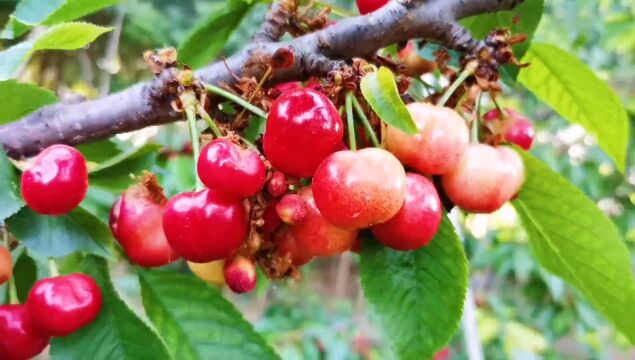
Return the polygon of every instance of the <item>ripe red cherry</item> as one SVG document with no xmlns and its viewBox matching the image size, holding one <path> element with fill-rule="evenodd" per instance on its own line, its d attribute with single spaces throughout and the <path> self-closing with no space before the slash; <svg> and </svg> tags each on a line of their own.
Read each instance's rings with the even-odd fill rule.
<svg viewBox="0 0 635 360">
<path fill-rule="evenodd" d="M 302 266 L 310 262 L 313 257 L 306 249 L 302 248 L 288 226 L 283 226 L 274 234 L 274 243 L 278 244 L 277 251 L 281 257 L 289 256 L 290 259 L 293 265 L 297 267 Z"/>
<path fill-rule="evenodd" d="M 485 121 L 496 124 L 503 129 L 503 136 L 507 142 L 518 145 L 525 150 L 529 150 L 531 148 L 535 134 L 533 123 L 528 118 L 517 112 L 508 108 L 503 110 L 506 114 L 506 117 L 501 117 L 500 111 L 498 109 L 494 109 L 485 114 L 483 118 Z"/>
<path fill-rule="evenodd" d="M 110 213 L 110 227 L 113 234 L 122 247 L 128 258 L 134 263 L 144 267 L 159 267 L 170 263 L 180 258 L 170 246 L 165 236 L 162 225 L 163 211 L 167 202 L 166 198 L 154 175 L 145 175 L 141 183 L 132 186 L 123 193 L 113 206 Z"/>
<path fill-rule="evenodd" d="M 170 245 L 177 253 L 187 260 L 192 262 L 203 263 L 226 258 L 236 252 L 248 234 L 248 215 L 243 201 L 230 200 L 206 188 L 197 192 L 184 192 L 173 197 L 168 203 L 164 211 L 163 220 L 163 227 L 167 239 Z"/>
<path fill-rule="evenodd" d="M 276 206 L 276 211 L 280 219 L 287 224 L 291 225 L 296 224 L 304 220 L 308 212 L 307 205 L 303 197 L 297 194 L 289 194 L 284 196 Z"/>
<path fill-rule="evenodd" d="M 418 54 L 413 41 L 409 41 L 407 44 L 398 54 L 399 59 L 404 63 L 412 75 L 419 75 L 436 71 L 436 63 L 432 61 L 425 59 Z"/>
<path fill-rule="evenodd" d="M 373 233 L 382 244 L 396 250 L 416 250 L 426 245 L 432 240 L 438 229 L 442 214 L 442 205 L 438 194 L 432 182 L 427 177 L 412 173 L 407 173 L 407 188 L 405 201 L 403 206 L 395 216 L 386 222 L 372 227 Z"/>
<path fill-rule="evenodd" d="M 12 258 L 11 254 L 7 248 L 0 246 L 0 285 L 4 284 L 11 278 L 12 274 L 12 266 L 13 268 Z"/>
<path fill-rule="evenodd" d="M 359 11 L 362 15 L 370 13 L 382 7 L 388 3 L 388 0 L 356 0 L 356 3 Z"/>
<path fill-rule="evenodd" d="M 316 91 L 308 89 L 303 89 L 286 93 L 273 102 L 268 117 L 263 142 L 265 155 L 276 169 L 288 175 L 296 177 L 310 177 L 322 160 L 335 151 L 343 139 L 343 122 L 334 106 L 326 96 Z"/>
<path fill-rule="evenodd" d="M 7 360 L 25 360 L 30 359 L 42 352 L 49 343 L 50 339 L 50 335 L 41 333 L 33 324 L 29 316 L 26 305 L 0 305 L 0 359 Z"/>
<path fill-rule="evenodd" d="M 41 214 L 48 215 L 61 215 L 69 212 L 76 208 L 83 200 L 88 188 L 88 172 L 85 158 L 77 149 L 64 145 L 53 145 L 41 152 L 35 159 L 32 166 L 22 174 L 21 193 L 28 207 Z"/>
<path fill-rule="evenodd" d="M 215 191 L 232 198 L 239 199 L 247 198 L 252 196 L 259 192 L 264 186 L 266 178 L 266 169 L 263 161 L 257 152 L 246 149 L 226 139 L 215 139 L 203 148 L 197 163 L 197 169 L 198 175 L 204 184 Z"/>
<path fill-rule="evenodd" d="M 307 187 L 299 191 L 298 195 L 304 199 L 306 206 L 306 215 L 303 220 L 290 227 L 291 231 L 299 246 L 312 256 L 331 256 L 339 254 L 349 249 L 352 245 L 356 238 L 358 233 L 358 229 L 342 228 L 334 225 L 324 218 L 316 205 L 311 187 Z"/>
<path fill-rule="evenodd" d="M 262 217 L 264 224 L 260 228 L 260 232 L 266 237 L 274 233 L 282 223 L 282 219 L 278 215 L 277 211 L 277 207 L 278 201 L 274 200 L 267 205 L 263 212 Z"/>
<path fill-rule="evenodd" d="M 407 107 L 419 131 L 416 135 L 411 135 L 391 126 L 387 127 L 385 138 L 386 149 L 392 153 L 403 163 L 422 173 L 438 175 L 446 173 L 457 166 L 469 142 L 469 131 L 463 118 L 451 109 L 424 103 L 410 103 Z"/>
<path fill-rule="evenodd" d="M 317 207 L 326 220 L 337 226 L 348 228 L 363 228 L 384 222 L 396 215 L 404 202 L 406 190 L 406 175 L 403 167 L 397 158 L 387 151 L 376 148 L 367 148 L 357 151 L 340 151 L 333 154 L 323 161 L 317 169 L 313 178 L 313 193 Z"/>
<path fill-rule="evenodd" d="M 466 210 L 479 213 L 490 213 L 496 211 L 509 200 L 518 193 L 524 180 L 524 165 L 519 155 L 508 147 L 494 147 L 482 144 L 471 144 L 467 149 L 463 158 L 458 166 L 451 172 L 442 177 L 443 187 L 447 195 L 454 204 Z"/>
<path fill-rule="evenodd" d="M 225 263 L 224 270 L 224 279 L 229 288 L 236 293 L 240 294 L 248 292 L 254 289 L 257 283 L 257 276 L 256 267 L 253 261 L 240 255 L 237 255 Z"/>
<path fill-rule="evenodd" d="M 30 317 L 33 323 L 41 332 L 56 336 L 66 336 L 76 331 L 94 321 L 100 312 L 103 301 L 101 291 L 95 280 L 84 274 L 77 273 L 68 275 L 49 278 L 40 280 L 34 284 L 29 293 L 26 303 Z"/>
</svg>

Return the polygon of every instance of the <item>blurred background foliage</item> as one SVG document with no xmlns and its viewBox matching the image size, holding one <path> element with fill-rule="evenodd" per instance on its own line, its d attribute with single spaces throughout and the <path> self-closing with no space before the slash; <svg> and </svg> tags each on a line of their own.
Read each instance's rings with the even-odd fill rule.
<svg viewBox="0 0 635 360">
<path fill-rule="evenodd" d="M 494 214 L 463 216 L 465 243 L 471 267 L 472 285 L 476 300 L 479 333 L 487 359 L 633 359 L 635 355 L 625 338 L 614 331 L 578 293 L 562 281 L 539 268 L 511 205 Z M 285 359 L 383 359 L 389 357 L 384 339 L 372 324 L 358 284 L 356 254 L 347 254 L 336 259 L 323 259 L 304 268 L 302 281 L 274 284 L 261 279 L 258 290 L 247 296 L 227 295 L 271 342 Z M 115 32 L 101 38 L 88 48 L 75 52 L 49 52 L 37 55 L 20 74 L 20 80 L 34 82 L 56 91 L 61 99 L 68 101 L 80 96 L 91 98 L 124 88 L 151 76 L 141 56 L 144 50 L 167 46 L 178 46 L 192 29 L 224 3 L 220 0 L 129 0 L 91 16 L 89 21 L 103 25 L 124 24 L 120 36 Z M 630 141 L 628 169 L 622 175 L 581 127 L 567 123 L 528 92 L 516 85 L 506 90 L 500 102 L 504 106 L 516 108 L 533 119 L 538 130 L 537 142 L 532 152 L 584 191 L 617 225 L 631 249 L 635 248 L 635 145 Z M 555 44 L 577 56 L 613 87 L 629 111 L 632 138 L 635 115 L 635 5 L 632 0 L 550 0 L 534 40 Z M 161 153 L 150 158 L 142 154 L 138 158 L 159 174 L 169 195 L 193 186 L 190 158 L 180 152 L 187 141 L 187 134 L 180 123 L 118 136 L 116 146 L 133 151 L 151 138 L 165 148 Z M 125 188 L 126 180 L 109 179 L 92 187 L 87 206 L 104 219 L 118 192 Z M 267 3 L 255 4 L 221 53 L 228 56 L 247 41 L 262 20 Z M 123 261 L 114 269 L 118 287 L 134 305 L 139 290 L 136 280 Z M 450 347 L 450 359 L 466 359 L 464 335 L 459 331 Z M 15 1 L 0 0 L 0 23 L 4 23 L 15 6 Z M 344 10 L 355 12 L 354 3 L 349 0 L 331 2 Z M 93 159 L 103 156 L 103 143 Z M 83 150 L 87 153 L 97 148 L 88 144 Z"/>
</svg>

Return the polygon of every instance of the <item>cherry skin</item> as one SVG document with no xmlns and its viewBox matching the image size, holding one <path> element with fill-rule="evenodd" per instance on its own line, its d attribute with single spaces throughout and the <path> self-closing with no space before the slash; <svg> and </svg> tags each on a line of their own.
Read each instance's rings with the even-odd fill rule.
<svg viewBox="0 0 635 360">
<path fill-rule="evenodd" d="M 388 0 L 356 0 L 356 3 L 360 14 L 364 15 L 375 11 L 382 7 L 388 3 Z"/>
<path fill-rule="evenodd" d="M 251 197 L 257 193 L 263 188 L 266 178 L 266 169 L 263 161 L 257 152 L 246 149 L 226 139 L 220 139 L 214 140 L 203 148 L 197 163 L 197 169 L 198 175 L 203 183 L 208 187 L 229 197 L 240 199 Z"/>
<path fill-rule="evenodd" d="M 13 269 L 12 271 L 13 265 L 12 258 L 11 254 L 7 248 L 0 246 L 0 285 L 5 283 L 12 277 Z"/>
<path fill-rule="evenodd" d="M 288 188 L 288 184 L 285 176 L 282 172 L 278 171 L 274 171 L 271 175 L 270 179 L 266 182 L 266 189 L 268 193 L 274 197 L 279 197 L 283 195 L 287 192 Z"/>
<path fill-rule="evenodd" d="M 525 150 L 529 150 L 533 143 L 535 132 L 533 124 L 531 120 L 519 113 L 511 109 L 507 108 L 504 111 L 507 117 L 502 117 L 498 109 L 494 109 L 486 113 L 483 118 L 487 122 L 493 122 L 500 121 L 504 122 L 500 126 L 504 128 L 504 137 L 507 142 L 517 145 Z"/>
<path fill-rule="evenodd" d="M 198 263 L 188 262 L 188 266 L 192 272 L 199 278 L 207 283 L 219 286 L 225 286 L 225 281 L 223 271 L 225 263 L 223 259 L 210 262 L 206 263 Z"/>
<path fill-rule="evenodd" d="M 167 200 L 154 175 L 146 175 L 141 183 L 132 186 L 123 193 L 113 206 L 110 213 L 110 227 L 114 237 L 119 242 L 128 258 L 134 263 L 143 267 L 159 267 L 171 263 L 179 258 L 178 254 L 170 247 L 164 233 L 162 225 L 163 213 Z"/>
<path fill-rule="evenodd" d="M 252 291 L 255 287 L 257 283 L 257 274 L 256 267 L 253 261 L 240 255 L 236 255 L 225 263 L 224 270 L 224 275 L 225 281 L 229 288 L 234 292 L 240 294 Z"/>
<path fill-rule="evenodd" d="M 402 251 L 418 249 L 428 244 L 436 234 L 441 220 L 442 212 L 442 207 L 440 199 L 434 184 L 427 177 L 412 173 L 407 173 L 407 188 L 405 201 L 403 206 L 395 216 L 386 222 L 372 227 L 372 232 L 381 243 L 393 249 Z"/>
<path fill-rule="evenodd" d="M 466 210 L 478 213 L 490 213 L 497 210 L 518 193 L 524 180 L 524 165 L 522 160 L 516 152 L 506 146 L 494 147 L 482 144 L 471 144 L 467 149 L 461 163 L 451 172 L 442 176 L 442 184 L 446 194 L 454 204 Z"/>
<path fill-rule="evenodd" d="M 248 235 L 248 216 L 244 202 L 228 199 L 209 189 L 204 189 L 197 192 L 184 192 L 173 197 L 168 203 L 164 211 L 163 220 L 163 228 L 167 239 L 171 247 L 181 256 L 190 262 L 203 263 L 224 259 L 235 253 Z"/>
<path fill-rule="evenodd" d="M 274 243 L 278 244 L 277 253 L 284 258 L 288 256 L 294 266 L 299 267 L 308 263 L 313 259 L 313 255 L 309 253 L 306 249 L 302 248 L 288 226 L 283 226 L 274 234 Z"/>
<path fill-rule="evenodd" d="M 296 224 L 304 220 L 307 215 L 308 210 L 306 202 L 303 197 L 297 194 L 289 194 L 284 196 L 276 206 L 276 210 L 278 215 L 281 220 L 287 224 L 291 225 Z"/>
<path fill-rule="evenodd" d="M 277 91 L 279 91 L 281 95 L 292 91 L 301 89 L 302 87 L 302 83 L 297 81 L 295 82 L 288 82 L 279 84 L 274 87 Z"/>
<path fill-rule="evenodd" d="M 410 103 L 407 107 L 419 131 L 416 135 L 411 135 L 391 126 L 387 127 L 385 142 L 386 149 L 392 153 L 403 163 L 422 173 L 438 175 L 447 173 L 457 166 L 469 142 L 469 131 L 463 118 L 451 109 L 424 103 Z"/>
<path fill-rule="evenodd" d="M 436 70 L 436 63 L 432 61 L 425 59 L 418 54 L 413 41 L 409 41 L 407 44 L 398 54 L 399 59 L 404 63 L 412 75 L 420 75 L 433 72 Z"/>
<path fill-rule="evenodd" d="M 55 336 L 66 336 L 93 322 L 99 314 L 103 303 L 102 292 L 93 278 L 83 274 L 75 273 L 69 275 L 43 279 L 36 282 L 29 292 L 26 305 L 33 324 L 42 332 Z"/>
<path fill-rule="evenodd" d="M 88 189 L 88 172 L 85 158 L 77 149 L 64 145 L 52 145 L 40 153 L 35 159 L 32 166 L 22 174 L 21 193 L 28 207 L 41 214 L 48 215 L 60 215 L 68 213 L 77 207 L 83 201 Z"/>
<path fill-rule="evenodd" d="M 274 200 L 267 205 L 263 212 L 262 217 L 264 224 L 260 228 L 260 232 L 266 237 L 272 235 L 279 227 L 283 223 L 277 212 L 277 205 L 279 202 Z"/>
<path fill-rule="evenodd" d="M 397 158 L 387 151 L 376 148 L 368 148 L 357 151 L 339 151 L 330 156 L 321 163 L 313 178 L 313 193 L 317 207 L 326 220 L 337 226 L 347 228 L 364 228 L 387 221 L 395 215 L 403 205 L 406 192 L 406 175 L 403 167 Z"/>
<path fill-rule="evenodd" d="M 286 93 L 275 100 L 272 104 L 267 120 L 266 128 L 263 139 L 264 150 L 266 157 L 276 169 L 288 175 L 302 178 L 311 176 L 322 160 L 335 151 L 343 139 L 343 122 L 334 106 L 326 96 L 316 91 L 308 89 L 303 89 Z"/>
<path fill-rule="evenodd" d="M 359 230 L 355 229 L 341 228 L 327 221 L 318 208 L 315 201 L 312 189 L 309 186 L 299 191 L 298 195 L 303 198 L 306 206 L 306 214 L 303 220 L 290 227 L 292 235 L 296 240 L 299 247 L 303 249 L 312 256 L 331 256 L 339 254 L 347 250 L 351 247 L 357 236 Z"/>
<path fill-rule="evenodd" d="M 50 339 L 50 335 L 42 333 L 34 326 L 29 315 L 26 305 L 0 305 L 0 359 L 7 360 L 25 360 L 30 359 L 42 352 L 49 343 Z"/>
</svg>

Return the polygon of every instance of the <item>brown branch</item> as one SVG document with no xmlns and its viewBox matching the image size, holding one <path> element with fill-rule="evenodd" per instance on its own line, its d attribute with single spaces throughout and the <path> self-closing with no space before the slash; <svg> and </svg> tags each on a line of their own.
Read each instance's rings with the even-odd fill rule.
<svg viewBox="0 0 635 360">
<path fill-rule="evenodd" d="M 368 15 L 345 19 L 330 27 L 286 42 L 276 42 L 282 36 L 285 25 L 283 4 L 289 0 L 274 5 L 252 42 L 241 51 L 223 62 L 214 63 L 196 73 L 204 82 L 217 84 L 223 82 L 231 84 L 236 81 L 229 71 L 242 76 L 260 78 L 266 70 L 267 61 L 277 49 L 284 47 L 293 49 L 296 55 L 295 64 L 290 68 L 278 71 L 274 75 L 272 83 L 305 79 L 310 75 L 322 76 L 334 69 L 339 68 L 355 57 L 369 57 L 382 47 L 416 38 L 427 39 L 461 51 L 473 51 L 484 45 L 474 39 L 456 21 L 462 18 L 483 13 L 513 9 L 523 0 L 394 0 L 379 10 Z M 12 158 L 34 155 L 51 144 L 62 143 L 72 145 L 107 138 L 120 133 L 180 120 L 182 116 L 171 109 L 164 93 L 170 79 L 168 74 L 162 74 L 149 82 L 140 84 L 104 98 L 75 104 L 57 104 L 45 107 L 15 122 L 0 126 L 0 142 Z"/>
</svg>

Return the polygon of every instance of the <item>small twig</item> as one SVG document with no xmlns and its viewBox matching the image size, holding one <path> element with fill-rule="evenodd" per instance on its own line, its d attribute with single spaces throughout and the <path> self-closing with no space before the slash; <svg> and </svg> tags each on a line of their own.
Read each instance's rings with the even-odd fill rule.
<svg viewBox="0 0 635 360">
<path fill-rule="evenodd" d="M 206 122 L 208 126 L 211 130 L 215 137 L 219 138 L 222 137 L 222 134 L 216 123 L 211 117 L 200 103 L 198 103 L 196 107 L 197 112 L 202 119 Z"/>
<path fill-rule="evenodd" d="M 353 104 L 354 108 L 366 131 L 371 141 L 375 147 L 380 147 L 380 143 L 372 127 L 357 98 L 353 96 Z"/>
<path fill-rule="evenodd" d="M 252 104 L 246 101 L 246 100 L 239 96 L 223 89 L 217 86 L 209 84 L 205 84 L 205 89 L 209 92 L 223 97 L 234 102 L 239 105 L 257 115 L 261 117 L 266 119 L 267 115 L 263 110 Z"/>
<path fill-rule="evenodd" d="M 352 92 L 348 92 L 345 99 L 345 103 L 347 122 L 349 140 L 349 144 L 350 150 L 354 151 L 357 150 L 356 139 L 355 129 L 354 124 L 353 111 L 352 100 L 353 96 Z"/>
<path fill-rule="evenodd" d="M 440 106 L 444 106 L 461 84 L 474 73 L 478 65 L 477 62 L 471 62 L 466 65 L 465 69 L 461 72 L 457 78 L 450 86 L 439 101 L 438 104 Z"/>
</svg>

